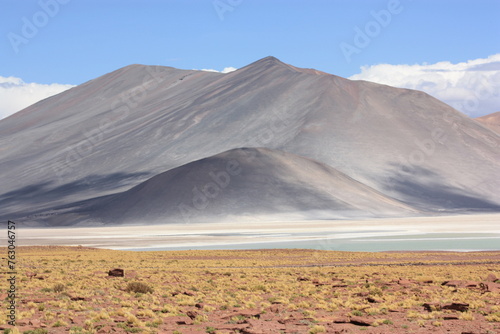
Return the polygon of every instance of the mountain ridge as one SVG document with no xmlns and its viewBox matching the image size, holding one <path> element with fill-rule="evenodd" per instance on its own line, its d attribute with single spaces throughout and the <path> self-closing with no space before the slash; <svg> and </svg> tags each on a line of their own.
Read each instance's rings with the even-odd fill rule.
<svg viewBox="0 0 500 334">
<path fill-rule="evenodd" d="M 0 163 L 3 192 L 0 196 L 0 206 L 4 217 L 17 218 L 123 192 L 159 174 L 201 159 L 242 147 L 253 148 L 260 147 L 284 152 L 322 163 L 389 197 L 405 203 L 419 211 L 446 212 L 460 210 L 496 210 L 500 204 L 500 194 L 496 191 L 500 177 L 500 137 L 442 102 L 422 92 L 361 81 L 354 81 L 328 74 L 320 75 L 285 64 L 273 57 L 268 57 L 226 74 L 158 66 L 134 65 L 114 71 L 31 106 L 16 114 L 0 121 Z"/>
</svg>

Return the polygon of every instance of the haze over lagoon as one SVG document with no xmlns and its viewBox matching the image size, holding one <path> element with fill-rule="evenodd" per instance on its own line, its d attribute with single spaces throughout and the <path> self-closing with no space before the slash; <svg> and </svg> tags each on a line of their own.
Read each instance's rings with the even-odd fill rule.
<svg viewBox="0 0 500 334">
<path fill-rule="evenodd" d="M 272 221 L 264 222 L 247 220 L 238 225 L 233 222 L 196 224 L 140 225 L 101 227 L 46 228 L 40 229 L 24 228 L 19 232 L 21 236 L 20 245 L 67 245 L 129 250 L 176 250 L 199 249 L 252 249 L 275 248 L 298 248 L 352 251 L 431 250 L 466 251 L 489 250 L 500 250 L 500 214 L 475 214 L 471 215 L 356 220 L 286 221 L 287 222 Z"/>
</svg>

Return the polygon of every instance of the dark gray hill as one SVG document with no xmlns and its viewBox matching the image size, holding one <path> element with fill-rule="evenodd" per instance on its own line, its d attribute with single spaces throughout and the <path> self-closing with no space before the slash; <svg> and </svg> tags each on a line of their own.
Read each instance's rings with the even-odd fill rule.
<svg viewBox="0 0 500 334">
<path fill-rule="evenodd" d="M 313 219 L 321 217 L 335 219 L 374 217 L 403 216 L 417 213 L 413 209 L 362 184 L 326 165 L 288 153 L 266 149 L 245 148 L 231 150 L 217 155 L 199 160 L 157 175 L 125 192 L 87 203 L 78 212 L 78 223 L 93 224 L 139 223 L 177 223 L 223 221 L 240 218 L 267 219 Z M 62 216 L 46 220 L 53 225 L 61 221 Z"/>
</svg>

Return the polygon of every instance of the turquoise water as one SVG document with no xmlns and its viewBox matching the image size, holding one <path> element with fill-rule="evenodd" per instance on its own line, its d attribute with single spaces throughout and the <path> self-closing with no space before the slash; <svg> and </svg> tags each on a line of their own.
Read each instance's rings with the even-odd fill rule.
<svg viewBox="0 0 500 334">
<path fill-rule="evenodd" d="M 168 247 L 148 248 L 134 248 L 129 250 L 139 251 L 205 249 L 280 249 L 289 248 L 312 249 L 347 251 L 408 251 L 431 250 L 458 251 L 500 250 L 500 234 L 489 234 L 483 233 L 471 234 L 449 233 L 436 233 L 432 234 L 421 234 L 390 236 L 339 238 L 289 241 L 265 242 L 260 243 L 224 244 L 205 246 Z"/>
</svg>

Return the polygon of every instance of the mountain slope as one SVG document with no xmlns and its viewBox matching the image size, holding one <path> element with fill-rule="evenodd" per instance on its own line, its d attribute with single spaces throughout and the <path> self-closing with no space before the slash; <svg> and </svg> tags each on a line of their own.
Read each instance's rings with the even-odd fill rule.
<svg viewBox="0 0 500 334">
<path fill-rule="evenodd" d="M 156 175 L 180 166 L 233 149 L 243 147 L 262 147 L 287 152 L 325 164 L 380 192 L 421 210 L 440 211 L 498 210 L 500 205 L 500 151 L 500 137 L 447 105 L 422 92 L 359 81 L 353 81 L 313 70 L 296 68 L 270 56 L 228 74 L 193 71 L 154 66 L 132 65 L 108 74 L 38 103 L 20 112 L 0 121 L 0 175 L 2 182 L 0 201 L 2 216 L 12 219 L 49 211 L 53 208 L 125 191 Z"/>
<path fill-rule="evenodd" d="M 474 119 L 479 122 L 485 126 L 498 134 L 500 134 L 500 112 L 497 112 L 490 114 Z"/>
<path fill-rule="evenodd" d="M 324 217 L 339 219 L 351 217 L 359 218 L 416 214 L 415 210 L 362 184 L 326 165 L 288 153 L 266 149 L 243 148 L 231 150 L 217 155 L 196 161 L 160 174 L 122 193 L 86 203 L 78 211 L 78 222 L 87 224 L 148 223 L 200 222 L 229 220 L 238 218 L 271 219 L 302 219 Z M 63 214 L 46 220 L 52 225 L 70 219 Z"/>
</svg>

